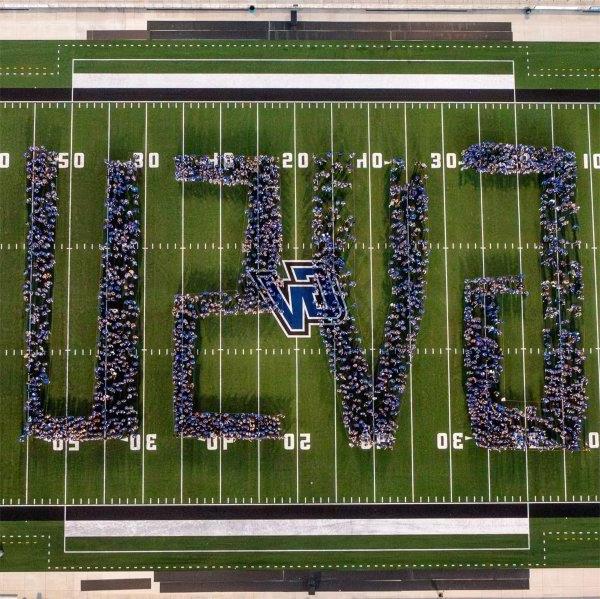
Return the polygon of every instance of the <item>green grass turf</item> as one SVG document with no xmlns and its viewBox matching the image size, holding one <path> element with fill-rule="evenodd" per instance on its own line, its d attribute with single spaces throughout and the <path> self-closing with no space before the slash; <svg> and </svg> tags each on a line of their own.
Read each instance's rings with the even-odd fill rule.
<svg viewBox="0 0 600 599">
<path fill-rule="evenodd" d="M 142 539 L 142 546 L 128 539 L 99 540 L 91 539 L 84 544 L 69 539 L 66 554 L 63 545 L 63 523 L 4 523 L 2 533 L 2 541 L 5 552 L 0 568 L 7 571 L 58 570 L 194 569 L 275 569 L 279 568 L 350 569 L 490 567 L 596 567 L 600 565 L 597 551 L 600 531 L 597 519 L 531 519 L 531 549 L 511 549 L 505 540 L 495 546 L 497 550 L 489 551 L 489 539 L 482 537 L 471 539 L 466 543 L 464 537 L 454 542 L 447 539 L 436 539 L 440 546 L 451 550 L 418 551 L 414 548 L 428 549 L 429 545 L 421 538 L 410 548 L 398 537 L 395 542 L 388 538 L 376 546 L 382 548 L 387 544 L 406 550 L 378 552 L 328 551 L 284 551 L 286 546 L 271 552 L 256 552 L 264 547 L 264 539 L 252 539 L 236 540 L 232 548 L 243 548 L 242 553 L 219 552 L 211 551 L 216 542 L 187 537 L 172 539 Z M 309 544 L 314 549 L 323 548 L 320 540 L 316 539 Z M 514 538 L 513 547 L 526 547 L 519 538 Z M 302 546 L 298 539 L 290 539 L 290 544 L 297 548 Z"/>
<path fill-rule="evenodd" d="M 429 169 L 431 251 L 426 308 L 409 386 L 402 401 L 396 447 L 393 451 L 362 451 L 348 446 L 319 334 L 296 341 L 285 338 L 271 316 L 235 317 L 223 319 L 222 386 L 219 382 L 219 339 L 217 318 L 201 324 L 198 374 L 199 404 L 203 409 L 254 410 L 283 413 L 285 433 L 310 434 L 310 450 L 286 450 L 282 441 L 239 442 L 215 451 L 198 441 L 173 436 L 171 370 L 172 298 L 182 287 L 189 292 L 218 289 L 220 256 L 224 289 L 234 291 L 240 267 L 246 197 L 244 189 L 222 189 L 222 252 L 219 248 L 219 189 L 206 184 L 179 184 L 174 180 L 172 156 L 179 153 L 281 154 L 285 152 L 381 152 L 386 160 L 396 156 L 432 163 L 432 153 L 456 153 L 481 139 L 548 145 L 554 143 L 576 151 L 579 167 L 580 240 L 586 292 L 581 324 L 590 398 L 584 435 L 600 430 L 596 281 L 593 241 L 600 231 L 597 203 L 600 171 L 583 168 L 583 154 L 600 152 L 600 107 L 596 105 L 534 104 L 346 103 L 94 103 L 0 103 L 0 152 L 10 153 L 10 167 L 0 169 L 0 496 L 4 503 L 127 503 L 388 502 L 597 500 L 600 486 L 600 449 L 571 453 L 485 452 L 466 439 L 463 449 L 437 449 L 437 433 L 470 435 L 462 379 L 462 288 L 465 277 L 518 274 L 520 253 L 529 294 L 523 304 L 525 352 L 521 352 L 521 305 L 517 298 L 503 300 L 505 371 L 502 385 L 511 402 L 539 404 L 542 385 L 540 274 L 536 244 L 539 239 L 539 188 L 535 177 L 507 178 L 474 176 L 457 168 Z M 22 355 L 25 323 L 21 293 L 26 223 L 23 151 L 33 142 L 65 153 L 71 150 L 85 153 L 85 168 L 60 170 L 60 203 L 48 410 L 86 414 L 92 397 L 105 178 L 104 158 L 128 159 L 133 152 L 159 153 L 159 168 L 144 168 L 141 179 L 145 255 L 140 256 L 141 345 L 144 349 L 140 391 L 143 433 L 156 435 L 156 450 L 132 451 L 126 442 L 83 443 L 78 451 L 61 452 L 40 441 L 18 442 L 22 421 L 25 376 Z M 356 216 L 357 245 L 349 252 L 349 264 L 358 283 L 351 299 L 366 347 L 380 345 L 390 290 L 387 278 L 387 169 L 355 169 L 347 210 Z M 531 69 L 546 65 L 591 67 L 595 54 L 578 44 L 565 45 L 562 52 L 549 52 L 549 46 L 474 48 L 467 54 L 479 58 L 517 58 L 519 86 L 584 86 L 595 80 L 581 77 L 536 78 L 523 72 L 529 55 Z M 310 258 L 312 166 L 282 170 L 283 258 Z M 469 552 L 477 563 L 549 563 L 590 564 L 589 541 L 556 542 L 542 554 L 543 523 L 533 520 L 530 554 Z M 2 44 L 2 65 L 52 64 L 56 43 Z M 312 565 L 306 555 L 228 555 L 206 558 L 186 557 L 190 564 Z M 62 63 L 72 56 L 148 56 L 156 50 L 136 45 L 106 49 L 78 44 L 61 50 Z M 52 547 L 62 547 L 62 528 L 54 524 L 1 524 L 0 534 L 33 531 L 52 536 Z M 416 46 L 388 51 L 398 57 L 465 57 L 465 50 Z M 6 76 L 2 85 L 69 85 L 64 69 L 59 76 Z M 363 47 L 327 49 L 311 44 L 311 55 L 381 57 L 382 51 Z M 148 566 L 176 562 L 176 558 L 128 556 L 106 558 L 105 564 Z M 340 555 L 339 564 L 392 564 L 388 556 Z M 91 565 L 87 555 L 61 555 L 51 566 Z M 240 48 L 209 48 L 196 50 L 209 56 L 240 55 Z M 40 542 L 30 566 L 43 567 L 47 558 Z M 190 50 L 161 45 L 161 56 L 177 56 Z M 306 47 L 289 45 L 281 54 L 306 56 Z M 26 567 L 17 556 L 0 564 L 9 570 Z M 252 44 L 243 54 L 270 55 L 269 50 Z M 438 554 L 436 559 L 459 564 L 458 557 Z M 411 557 L 417 563 L 436 565 L 431 557 Z M 66 348 L 71 347 L 67 384 Z M 474 540 L 474 547 L 484 547 L 486 538 Z M 67 341 L 67 300 L 71 325 Z M 371 300 L 374 337 L 371 341 Z"/>
<path fill-rule="evenodd" d="M 600 63 L 600 52 L 596 43 L 549 43 L 501 42 L 493 43 L 455 42 L 272 42 L 250 41 L 165 41 L 122 41 L 108 42 L 64 41 L 0 41 L 0 69 L 3 85 L 7 87 L 69 87 L 71 83 L 71 71 L 85 69 L 96 71 L 105 69 L 147 72 L 173 68 L 173 63 L 153 64 L 147 62 L 108 64 L 81 62 L 73 64 L 72 59 L 124 58 L 184 58 L 273 59 L 276 52 L 276 58 L 293 58 L 302 60 L 294 63 L 293 69 L 299 71 L 321 70 L 323 65 L 301 61 L 308 58 L 353 59 L 395 59 L 419 61 L 435 59 L 468 61 L 473 60 L 513 61 L 518 88 L 557 88 L 596 89 Z M 507 65 L 479 63 L 447 64 L 419 62 L 403 62 L 385 66 L 385 73 L 395 69 L 404 72 L 472 72 L 506 72 Z M 382 65 L 347 63 L 328 63 L 326 72 L 340 70 L 348 72 L 373 72 Z M 217 62 L 197 64 L 179 62 L 176 68 L 193 70 L 199 68 L 215 71 L 224 67 Z M 273 70 L 290 70 L 290 65 L 281 61 Z M 249 70 L 265 68 L 252 63 L 246 63 L 243 68 Z M 227 68 L 241 69 L 240 62 Z"/>
</svg>

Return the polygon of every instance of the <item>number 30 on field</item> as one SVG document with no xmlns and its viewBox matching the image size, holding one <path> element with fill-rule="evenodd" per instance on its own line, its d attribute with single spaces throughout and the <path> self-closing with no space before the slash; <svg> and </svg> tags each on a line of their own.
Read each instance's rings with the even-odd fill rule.
<svg viewBox="0 0 600 599">
<path fill-rule="evenodd" d="M 464 442 L 464 436 L 462 432 L 455 432 L 451 434 L 452 449 L 459 450 L 464 448 L 463 440 Z M 437 449 L 444 450 L 448 449 L 449 443 L 449 438 L 448 433 L 441 432 L 436 435 Z"/>
</svg>

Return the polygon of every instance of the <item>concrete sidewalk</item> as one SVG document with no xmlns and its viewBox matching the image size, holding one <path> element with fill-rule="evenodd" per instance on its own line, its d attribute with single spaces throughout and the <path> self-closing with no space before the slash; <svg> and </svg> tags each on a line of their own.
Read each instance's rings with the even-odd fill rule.
<svg viewBox="0 0 600 599">
<path fill-rule="evenodd" d="M 152 577 L 152 572 L 135 572 L 128 570 L 117 570 L 109 572 L 52 572 L 30 573 L 0 573 L 0 593 L 25 598 L 40 597 L 44 599 L 138 599 L 142 597 L 152 597 L 168 599 L 196 598 L 203 599 L 304 599 L 308 593 L 203 593 L 183 594 L 159 593 L 159 584 L 152 582 L 152 590 L 126 591 L 103 591 L 81 592 L 81 579 L 144 578 Z M 567 598 L 571 599 L 600 597 L 600 569 L 531 569 L 530 590 L 526 591 L 445 591 L 442 596 L 446 599 L 522 599 L 547 598 Z M 439 597 L 437 592 L 361 592 L 352 593 L 333 593 L 317 592 L 317 597 L 324 599 L 432 599 Z"/>
<path fill-rule="evenodd" d="M 261 9 L 251 14 L 246 10 L 212 11 L 177 10 L 93 9 L 32 9 L 27 10 L 4 10 L 0 12 L 0 39 L 40 40 L 45 39 L 74 40 L 86 40 L 88 30 L 145 30 L 148 21 L 165 20 L 266 21 L 289 20 L 290 10 Z M 299 21 L 444 22 L 511 22 L 515 42 L 538 41 L 566 41 L 587 42 L 600 41 L 600 12 L 590 13 L 555 11 L 543 11 L 525 15 L 523 10 L 508 11 L 428 12 L 393 12 L 385 11 L 304 9 L 299 12 Z"/>
</svg>

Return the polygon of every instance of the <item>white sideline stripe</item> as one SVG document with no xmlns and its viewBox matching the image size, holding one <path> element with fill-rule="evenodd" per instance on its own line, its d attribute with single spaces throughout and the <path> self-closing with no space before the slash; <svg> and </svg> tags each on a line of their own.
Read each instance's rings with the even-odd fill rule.
<svg viewBox="0 0 600 599">
<path fill-rule="evenodd" d="M 65 537 L 187 537 L 191 536 L 206 537 L 249 536 L 316 536 L 429 535 L 528 535 L 528 518 L 400 518 L 370 519 L 360 518 L 358 519 L 252 519 L 218 520 L 66 520 L 65 525 Z"/>
<path fill-rule="evenodd" d="M 119 89 L 130 88 L 143 89 L 147 88 L 220 89 L 410 89 L 514 89 L 515 82 L 513 74 L 391 74 L 291 73 L 103 73 L 74 73 L 72 81 L 73 88 L 88 88 Z"/>
</svg>

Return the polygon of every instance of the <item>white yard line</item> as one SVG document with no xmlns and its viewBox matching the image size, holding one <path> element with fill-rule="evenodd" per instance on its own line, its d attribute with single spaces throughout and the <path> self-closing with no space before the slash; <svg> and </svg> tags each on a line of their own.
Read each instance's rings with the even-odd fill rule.
<svg viewBox="0 0 600 599">
<path fill-rule="evenodd" d="M 411 464 L 411 501 L 415 501 L 415 471 L 414 448 L 414 430 L 413 407 L 413 356 L 408 357 L 410 361 L 408 374 L 409 390 L 410 420 L 410 442 Z M 405 178 L 405 182 L 408 186 L 409 178 L 408 171 L 409 167 L 408 156 L 408 132 L 407 107 L 405 103 L 404 108 L 404 140 Z M 412 324 L 409 324 L 409 335 L 412 328 Z"/>
<path fill-rule="evenodd" d="M 598 383 L 598 390 L 600 390 L 600 315 L 598 293 L 597 262 L 597 251 L 595 223 L 594 200 L 593 173 L 591 136 L 590 115 L 589 104 L 587 107 L 587 127 L 588 149 L 588 154 L 590 162 L 589 168 L 590 205 L 592 225 L 592 245 L 593 253 L 594 287 L 595 318 L 596 340 L 596 354 Z M 600 399 L 600 392 L 598 398 Z"/>
<path fill-rule="evenodd" d="M 25 480 L 25 503 L 28 504 L 29 494 L 29 462 L 30 440 L 30 435 L 27 435 L 26 444 L 26 457 Z M 29 295 L 30 313 L 28 325 L 29 339 L 31 338 L 31 312 L 33 288 L 33 268 L 30 274 L 30 291 Z M 35 148 L 36 142 L 36 130 L 37 106 L 35 103 L 33 109 L 33 139 L 32 144 Z M 33 186 L 32 184 L 31 203 L 33 213 L 34 207 L 34 201 Z M 29 417 L 29 406 L 27 409 L 27 417 Z M 29 391 L 27 394 L 27 399 L 29 399 Z M 28 384 L 30 379 L 28 374 Z M 30 345 L 27 342 L 27 347 Z"/>
<path fill-rule="evenodd" d="M 338 418 L 337 395 L 337 353 L 335 341 L 333 345 L 334 357 L 333 362 L 334 366 L 333 387 L 333 408 L 334 430 L 334 494 L 335 502 L 338 502 L 338 466 L 337 443 L 337 422 Z M 330 105 L 330 150 L 332 155 L 331 159 L 333 165 L 334 157 L 334 131 L 333 108 L 333 102 Z M 331 176 L 332 191 L 331 195 L 332 209 L 332 214 L 335 214 L 335 191 L 333 185 L 334 170 L 332 165 Z M 332 239 L 335 246 L 335 218 L 332 216 Z M 334 340 L 337 335 L 334 330 Z"/>
<path fill-rule="evenodd" d="M 257 295 L 257 412 L 260 416 L 261 408 L 261 376 L 260 371 L 261 363 L 260 330 L 260 295 Z M 260 502 L 261 498 L 261 442 L 259 438 L 257 441 L 257 501 Z M 259 104 L 257 101 L 256 106 L 256 151 L 257 161 L 259 160 L 259 129 L 260 125 L 259 108 Z M 258 243 L 258 256 L 257 261 L 260 262 L 260 228 L 259 226 Z M 259 167 L 257 162 L 257 172 Z"/>
<path fill-rule="evenodd" d="M 368 155 L 367 159 L 368 171 L 368 209 L 369 219 L 369 274 L 370 320 L 370 344 L 371 366 L 371 380 L 372 420 L 372 465 L 373 487 L 373 502 L 377 501 L 376 488 L 376 447 L 375 424 L 375 372 L 376 366 L 374 340 L 374 310 L 373 287 L 373 248 L 372 225 L 372 190 L 371 167 L 371 137 L 370 114 L 370 105 L 367 105 L 367 147 Z"/>
<path fill-rule="evenodd" d="M 299 344 L 297 336 L 295 340 L 295 441 L 296 475 L 296 501 L 299 502 L 300 494 L 299 471 Z M 297 222 L 297 134 L 296 106 L 294 103 L 293 110 L 293 174 L 294 196 L 294 259 L 298 261 L 298 245 Z"/>
<path fill-rule="evenodd" d="M 103 449 L 103 488 L 102 495 L 104 505 L 106 502 L 106 485 L 107 463 L 106 423 L 106 394 L 107 380 L 106 376 L 107 370 L 107 353 L 105 350 L 104 367 L 104 411 L 103 416 L 104 420 Z M 110 160 L 111 128 L 111 107 L 109 103 L 107 114 L 107 160 Z M 108 239 L 105 240 L 106 246 L 104 256 L 104 267 L 105 272 L 107 267 L 109 246 Z M 108 323 L 106 319 L 104 328 L 105 340 L 106 344 Z M 107 293 L 105 296 L 105 312 L 107 311 L 108 299 Z M 108 220 L 108 206 L 105 207 L 105 216 Z"/>
<path fill-rule="evenodd" d="M 567 499 L 567 493 L 568 489 L 567 480 L 566 449 L 563 444 L 562 454 L 563 464 L 564 498 Z M 559 300 L 559 311 L 558 315 L 559 327 L 559 332 L 562 332 L 562 318 L 560 312 L 560 297 L 561 295 L 559 274 L 557 271 L 557 293 Z M 550 105 L 551 135 L 551 145 L 553 149 L 555 146 L 554 123 L 553 107 Z M 564 404 L 564 397 L 561 400 L 562 427 L 563 431 L 565 427 L 564 422 L 565 409 Z M 554 215 L 556 234 L 558 238 L 558 218 L 556 206 L 554 207 Z M 556 254 L 557 264 L 559 260 L 558 248 Z"/>
<path fill-rule="evenodd" d="M 480 216 L 481 238 L 481 249 L 482 271 L 482 276 L 486 277 L 485 260 L 485 237 L 484 212 L 483 189 L 483 175 L 480 171 L 479 176 L 480 204 Z M 489 448 L 487 450 L 487 472 L 488 494 L 488 500 L 491 500 L 492 493 L 491 490 L 491 452 Z M 480 107 L 478 104 L 477 109 L 478 141 L 481 145 L 481 122 Z M 485 298 L 484 300 L 484 313 L 485 311 Z"/>
<path fill-rule="evenodd" d="M 453 501 L 453 474 L 452 451 L 452 420 L 451 397 L 451 375 L 450 344 L 449 307 L 448 276 L 448 251 L 447 228 L 446 194 L 445 151 L 444 122 L 444 105 L 442 102 L 441 107 L 441 133 L 442 155 L 442 187 L 443 209 L 444 239 L 444 265 L 445 279 L 444 283 L 445 291 L 446 340 L 447 384 L 448 422 L 448 438 L 450 441 L 448 445 L 450 488 L 450 500 Z"/>
<path fill-rule="evenodd" d="M 182 179 L 181 186 L 181 256 L 180 260 L 181 266 L 181 291 L 182 297 L 185 291 L 184 288 L 185 264 L 185 183 Z M 183 432 L 180 435 L 180 503 L 183 503 L 183 480 L 184 476 L 183 469 L 184 454 L 183 449 Z M 182 131 L 182 154 L 185 155 L 185 103 L 182 103 L 182 119 L 181 123 Z"/>
<path fill-rule="evenodd" d="M 222 228 L 223 200 L 223 189 L 222 176 L 219 179 L 219 295 L 220 299 L 219 318 L 219 359 L 218 363 L 219 373 L 219 412 L 222 416 L 223 380 L 222 376 L 223 370 L 223 363 L 222 356 L 223 352 L 222 333 L 222 307 L 223 299 L 222 295 L 223 291 L 222 274 L 222 253 L 223 249 Z M 219 442 L 219 502 L 222 503 L 222 467 L 223 437 L 221 428 Z M 219 105 L 219 158 L 222 162 L 222 105 Z"/>
<path fill-rule="evenodd" d="M 142 303 L 142 393 L 141 401 L 142 409 L 142 434 L 141 432 L 142 468 L 141 492 L 142 504 L 145 500 L 145 410 L 146 388 L 146 308 L 147 289 L 146 285 L 147 277 L 147 205 L 148 155 L 148 104 L 145 105 L 144 126 L 144 190 L 143 213 L 143 280 Z"/>
</svg>

